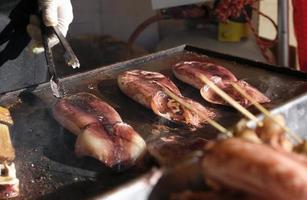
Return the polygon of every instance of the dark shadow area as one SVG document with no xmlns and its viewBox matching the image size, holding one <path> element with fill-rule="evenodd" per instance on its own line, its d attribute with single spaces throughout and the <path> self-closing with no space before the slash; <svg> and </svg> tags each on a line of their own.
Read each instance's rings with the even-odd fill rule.
<svg viewBox="0 0 307 200">
<path fill-rule="evenodd" d="M 87 180 L 83 181 L 79 180 L 74 182 L 75 183 L 65 185 L 60 187 L 52 192 L 44 195 L 39 198 L 41 200 L 51 200 L 55 199 L 64 200 L 70 199 L 79 200 L 88 199 L 100 196 L 113 189 L 119 186 L 139 177 L 149 171 L 150 168 L 144 168 L 136 170 L 137 169 L 133 168 L 123 173 L 111 173 L 113 172 L 98 175 L 94 180 Z"/>
<path fill-rule="evenodd" d="M 6 46 L 5 47 L 0 53 L 0 66 L 1 66 L 8 61 L 16 59 L 22 52 L 28 44 L 29 43 L 31 39 L 23 29 L 15 29 L 11 35 L 9 36 L 4 35 L 0 34 L 0 45 L 2 45 L 7 42 Z"/>
<path fill-rule="evenodd" d="M 95 182 L 89 181 L 85 181 L 83 182 L 79 182 L 64 186 L 53 192 L 45 195 L 37 199 L 40 200 L 56 200 L 54 199 L 61 200 L 67 200 L 71 199 L 76 200 L 83 200 L 87 198 L 91 197 L 90 190 L 92 190 L 92 188 L 96 187 L 97 183 Z"/>
<path fill-rule="evenodd" d="M 26 27 L 28 24 L 30 15 L 36 13 L 38 9 L 37 2 L 36 0 L 21 0 L 17 5 L 12 11 L 9 16 L 11 20 L 8 25 L 4 28 L 0 34 L 0 45 L 7 44 L 0 53 L 0 67 L 9 60 L 12 60 L 17 58 L 29 43 L 31 39 L 26 31 Z"/>
<path fill-rule="evenodd" d="M 173 194 L 181 192 L 186 190 L 197 191 L 203 191 L 207 189 L 208 190 L 205 185 L 203 176 L 202 176 L 200 167 L 198 163 L 196 162 L 192 162 L 194 163 L 185 164 L 175 168 L 171 171 L 165 174 L 158 182 L 152 191 L 148 199 L 149 200 L 171 199 L 171 197 Z"/>
<path fill-rule="evenodd" d="M 42 106 L 46 105 L 43 101 L 34 94 L 32 92 L 36 89 L 37 85 L 35 86 L 33 86 L 28 88 L 20 93 L 18 96 L 22 102 L 30 106 Z"/>
</svg>

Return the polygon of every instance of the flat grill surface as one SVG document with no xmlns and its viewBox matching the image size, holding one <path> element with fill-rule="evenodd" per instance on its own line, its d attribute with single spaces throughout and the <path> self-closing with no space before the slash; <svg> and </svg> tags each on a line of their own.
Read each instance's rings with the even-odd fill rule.
<svg viewBox="0 0 307 200">
<path fill-rule="evenodd" d="M 52 117 L 51 109 L 56 100 L 53 96 L 48 84 L 42 84 L 31 91 L 31 89 L 9 93 L 0 98 L 0 104 L 9 107 L 15 123 L 11 130 L 11 135 L 17 154 L 16 159 L 17 173 L 21 183 L 21 195 L 18 199 L 82 199 L 95 196 L 111 189 L 146 172 L 152 166 L 151 162 L 147 162 L 142 165 L 121 173 L 108 169 L 94 159 L 88 158 L 77 158 L 73 152 L 74 148 L 75 137 L 59 125 Z M 179 61 L 204 60 L 211 60 L 225 67 L 234 73 L 238 79 L 243 79 L 257 88 L 271 99 L 271 103 L 264 105 L 268 108 L 275 108 L 307 92 L 307 76 L 302 73 L 280 68 L 266 69 L 270 66 L 263 64 L 220 54 L 187 46 L 182 46 L 176 48 L 129 61 L 124 62 L 65 78 L 63 84 L 68 94 L 80 92 L 89 92 L 98 96 L 116 109 L 125 121 L 135 128 L 149 144 L 156 141 L 161 137 L 174 135 L 188 139 L 202 138 L 208 140 L 216 137 L 216 130 L 207 125 L 200 129 L 193 131 L 177 124 L 171 123 L 157 116 L 151 111 L 136 103 L 121 93 L 117 85 L 116 78 L 119 73 L 131 69 L 140 69 L 160 72 L 171 78 L 185 96 L 192 98 L 213 110 L 218 114 L 216 120 L 226 127 L 230 127 L 241 118 L 240 114 L 232 108 L 206 103 L 201 97 L 198 90 L 175 79 L 169 66 Z M 252 113 L 257 114 L 256 110 L 251 108 Z"/>
</svg>

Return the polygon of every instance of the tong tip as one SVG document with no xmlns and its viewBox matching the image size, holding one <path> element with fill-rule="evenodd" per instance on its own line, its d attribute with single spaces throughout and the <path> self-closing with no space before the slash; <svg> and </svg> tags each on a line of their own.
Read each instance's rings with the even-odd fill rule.
<svg viewBox="0 0 307 200">
<path fill-rule="evenodd" d="M 54 79 L 53 81 L 53 76 L 50 80 L 50 84 L 53 95 L 57 98 L 62 98 L 65 94 L 64 88 L 60 85 L 62 83 L 58 82 L 57 83 Z"/>
<path fill-rule="evenodd" d="M 77 58 L 73 63 L 70 64 L 70 65 L 73 69 L 80 68 L 80 64 Z"/>
<path fill-rule="evenodd" d="M 80 63 L 77 57 L 67 53 L 66 54 L 65 52 L 64 57 L 68 66 L 71 66 L 73 69 L 80 68 Z"/>
</svg>

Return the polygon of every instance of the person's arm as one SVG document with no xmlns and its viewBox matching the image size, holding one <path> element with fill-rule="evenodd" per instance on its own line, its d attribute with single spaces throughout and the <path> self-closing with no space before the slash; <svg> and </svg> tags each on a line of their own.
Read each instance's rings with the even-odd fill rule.
<svg viewBox="0 0 307 200">
<path fill-rule="evenodd" d="M 64 36 L 66 36 L 69 26 L 73 19 L 73 11 L 72 6 L 70 0 L 38 0 L 39 6 L 42 12 L 43 23 L 47 26 L 57 26 Z M 28 34 L 33 38 L 29 46 L 30 50 L 34 53 L 39 53 L 43 52 L 41 32 L 40 25 L 40 21 L 37 16 L 30 16 L 30 22 L 28 26 L 27 25 L 27 30 Z M 50 46 L 54 46 L 58 43 L 58 39 L 54 35 L 50 35 L 49 42 Z"/>
</svg>

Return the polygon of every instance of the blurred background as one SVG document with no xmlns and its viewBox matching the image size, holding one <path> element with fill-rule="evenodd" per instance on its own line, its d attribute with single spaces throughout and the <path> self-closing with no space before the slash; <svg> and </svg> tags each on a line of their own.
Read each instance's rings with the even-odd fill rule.
<svg viewBox="0 0 307 200">
<path fill-rule="evenodd" d="M 71 38 L 94 35 L 96 36 L 107 35 L 119 41 L 127 42 L 132 33 L 140 24 L 164 9 L 168 10 L 185 5 L 203 5 L 212 8 L 219 1 L 207 0 L 170 0 L 166 1 L 156 0 L 132 0 L 121 1 L 99 0 L 92 0 L 89 2 L 82 0 L 72 0 L 74 8 L 75 18 L 70 30 L 68 37 Z M 194 19 L 174 19 L 175 17 L 153 23 L 144 28 L 135 40 L 134 44 L 147 52 L 153 52 L 169 48 L 183 44 L 188 44 L 203 48 L 265 62 L 268 62 L 263 56 L 252 34 L 237 41 L 224 41 L 218 40 L 218 32 L 219 26 L 216 20 L 208 20 L 206 15 L 212 15 L 206 12 L 205 16 L 197 17 Z M 253 26 L 260 37 L 273 41 L 277 33 L 272 23 L 254 10 L 251 17 Z M 254 2 L 253 6 L 263 13 L 267 15 L 278 25 L 278 0 L 263 0 Z M 289 1 L 289 43 L 293 48 L 290 54 L 290 66 L 296 68 L 298 67 L 296 60 L 295 48 L 297 44 L 294 33 L 291 1 Z M 271 48 L 276 57 L 276 45 Z"/>
<path fill-rule="evenodd" d="M 259 61 L 289 66 L 298 69 L 297 55 L 296 50 L 297 44 L 294 33 L 291 1 L 284 1 L 289 3 L 287 9 L 289 16 L 288 40 L 285 45 L 290 45 L 287 64 L 278 64 L 278 50 L 277 31 L 274 25 L 281 25 L 278 19 L 279 1 L 275 0 L 249 1 L 253 4 L 247 4 L 246 8 L 250 21 L 246 21 L 246 16 L 238 10 L 237 17 L 230 16 L 226 21 L 220 19 L 224 12 L 222 7 L 217 13 L 218 4 L 225 1 L 213 0 L 127 0 L 123 1 L 113 0 L 72 0 L 74 12 L 74 19 L 67 36 L 81 63 L 81 68 L 76 71 L 62 65 L 62 52 L 60 45 L 55 48 L 56 62 L 59 74 L 63 76 L 84 71 L 141 56 L 153 52 L 185 44 Z M 14 0 L 1 0 L 0 7 L 0 20 L 7 20 L 8 13 L 18 1 Z M 245 2 L 235 0 L 231 2 Z"/>
</svg>

